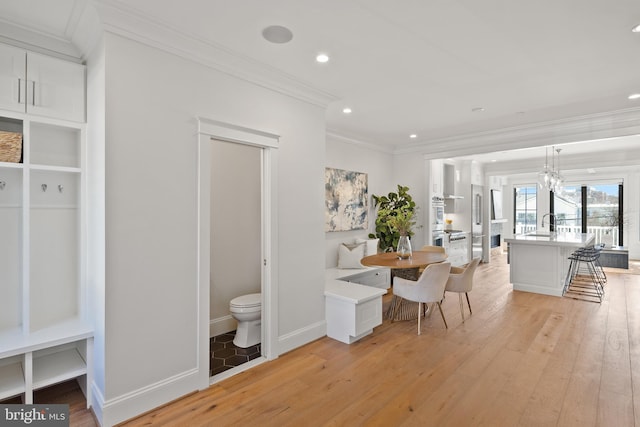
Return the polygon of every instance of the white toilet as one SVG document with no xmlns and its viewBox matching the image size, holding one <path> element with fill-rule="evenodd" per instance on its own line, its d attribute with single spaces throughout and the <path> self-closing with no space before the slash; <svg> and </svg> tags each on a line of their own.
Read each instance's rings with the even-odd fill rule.
<svg viewBox="0 0 640 427">
<path fill-rule="evenodd" d="M 237 347 L 246 348 L 257 344 L 261 342 L 261 293 L 256 293 L 239 296 L 231 300 L 230 305 L 230 311 L 232 315 L 237 321 L 237 328 L 235 337 L 233 342 Z"/>
</svg>

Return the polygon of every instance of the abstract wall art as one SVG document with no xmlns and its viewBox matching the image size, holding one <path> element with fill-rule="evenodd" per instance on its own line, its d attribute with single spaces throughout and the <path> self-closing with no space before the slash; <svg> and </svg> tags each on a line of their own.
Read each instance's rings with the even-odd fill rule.
<svg viewBox="0 0 640 427">
<path fill-rule="evenodd" d="M 368 227 L 368 179 L 366 173 L 356 172 L 332 168 L 325 168 L 325 192 L 326 196 L 325 223 L 325 231 L 331 232 L 336 231 L 343 231 L 365 229 Z"/>
</svg>

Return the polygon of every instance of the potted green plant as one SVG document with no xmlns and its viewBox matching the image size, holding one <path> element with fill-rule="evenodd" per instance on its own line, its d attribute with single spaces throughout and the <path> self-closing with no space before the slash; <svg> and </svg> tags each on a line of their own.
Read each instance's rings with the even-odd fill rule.
<svg viewBox="0 0 640 427">
<path fill-rule="evenodd" d="M 412 250 L 409 236 L 413 234 L 412 229 L 416 224 L 414 217 L 416 209 L 412 211 L 406 210 L 399 211 L 396 216 L 389 217 L 388 223 L 392 230 L 393 230 L 399 234 L 396 250 L 399 258 L 404 259 L 410 258 L 412 254 Z"/>
<path fill-rule="evenodd" d="M 380 238 L 379 247 L 386 252 L 394 251 L 397 247 L 402 233 L 409 238 L 413 235 L 412 229 L 416 224 L 415 219 L 416 205 L 408 191 L 409 187 L 398 185 L 397 192 L 391 192 L 385 196 L 381 196 L 373 195 L 374 206 L 378 209 L 375 224 L 375 233 L 368 234 L 370 238 Z"/>
</svg>

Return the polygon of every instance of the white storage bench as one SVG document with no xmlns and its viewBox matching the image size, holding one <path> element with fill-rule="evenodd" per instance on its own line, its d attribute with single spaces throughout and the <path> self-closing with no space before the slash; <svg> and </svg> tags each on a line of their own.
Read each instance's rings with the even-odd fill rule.
<svg viewBox="0 0 640 427">
<path fill-rule="evenodd" d="M 371 333 L 374 327 L 382 324 L 382 296 L 387 293 L 387 289 L 390 284 L 390 270 L 386 268 L 372 268 L 368 267 L 361 269 L 345 269 L 331 268 L 326 270 L 325 285 L 327 336 L 345 343 L 350 344 Z"/>
</svg>

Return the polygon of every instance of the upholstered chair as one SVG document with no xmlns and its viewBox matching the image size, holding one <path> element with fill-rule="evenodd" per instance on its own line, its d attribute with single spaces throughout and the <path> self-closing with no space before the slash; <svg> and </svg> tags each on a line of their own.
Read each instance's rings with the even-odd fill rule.
<svg viewBox="0 0 640 427">
<path fill-rule="evenodd" d="M 394 277 L 393 288 L 393 292 L 395 296 L 411 301 L 418 302 L 417 322 L 418 328 L 418 335 L 421 335 L 421 318 L 424 314 L 423 308 L 422 304 L 436 303 L 438 307 L 446 328 L 448 327 L 440 304 L 443 297 L 451 266 L 449 262 L 443 262 L 429 265 L 420 276 L 416 282 L 398 277 Z M 395 309 L 391 317 L 391 319 L 395 319 Z M 396 307 L 400 306 L 399 302 Z"/>
<path fill-rule="evenodd" d="M 471 316 L 472 312 L 468 294 L 472 289 L 473 285 L 473 277 L 476 269 L 480 261 L 480 258 L 474 258 L 472 261 L 463 267 L 452 267 L 449 277 L 446 284 L 445 291 L 458 293 L 460 309 L 463 322 L 465 321 L 462 297 L 463 292 L 465 294 L 470 313 Z"/>
</svg>

